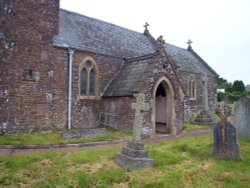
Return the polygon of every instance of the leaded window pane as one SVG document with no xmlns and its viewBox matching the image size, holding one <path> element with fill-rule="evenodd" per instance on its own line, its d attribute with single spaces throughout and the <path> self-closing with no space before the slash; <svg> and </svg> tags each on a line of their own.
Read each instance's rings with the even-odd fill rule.
<svg viewBox="0 0 250 188">
<path fill-rule="evenodd" d="M 86 68 L 83 68 L 81 71 L 81 83 L 80 81 L 81 85 L 80 88 L 81 86 L 80 92 L 81 90 L 81 95 L 86 95 L 87 93 L 87 83 L 86 85 L 87 79 L 87 72 Z"/>
<path fill-rule="evenodd" d="M 94 69 L 91 69 L 90 74 L 90 91 L 89 89 L 90 95 L 95 95 L 95 73 Z"/>
</svg>

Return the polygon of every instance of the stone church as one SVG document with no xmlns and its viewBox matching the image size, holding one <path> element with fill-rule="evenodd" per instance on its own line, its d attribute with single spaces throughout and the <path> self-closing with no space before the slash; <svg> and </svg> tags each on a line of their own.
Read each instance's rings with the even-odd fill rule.
<svg viewBox="0 0 250 188">
<path fill-rule="evenodd" d="M 52 130 L 57 129 L 93 128 L 101 125 L 124 130 L 132 130 L 134 118 L 134 111 L 130 105 L 135 102 L 135 94 L 140 93 L 145 94 L 145 101 L 150 107 L 148 111 L 143 112 L 143 125 L 142 132 L 143 136 L 154 136 L 155 132 L 174 133 L 182 131 L 182 124 L 192 116 L 196 116 L 206 107 L 210 112 L 214 112 L 216 99 L 216 80 L 218 76 L 214 70 L 193 50 L 189 41 L 187 50 L 167 43 L 162 36 L 156 39 L 151 36 L 147 23 L 143 32 L 137 32 L 122 27 L 66 10 L 60 9 L 59 0 L 1 0 L 0 5 L 0 46 L 0 131 L 10 133 L 26 131 Z"/>
</svg>

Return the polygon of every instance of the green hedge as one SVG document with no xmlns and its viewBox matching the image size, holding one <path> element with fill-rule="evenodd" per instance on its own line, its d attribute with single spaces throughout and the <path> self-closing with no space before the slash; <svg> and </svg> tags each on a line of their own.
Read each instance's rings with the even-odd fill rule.
<svg viewBox="0 0 250 188">
<path fill-rule="evenodd" d="M 229 101 L 232 103 L 238 100 L 243 97 L 247 96 L 250 94 L 247 92 L 226 92 L 224 93 L 218 93 L 217 98 L 218 102 L 221 102 L 222 101 L 224 97 L 228 97 Z"/>
</svg>

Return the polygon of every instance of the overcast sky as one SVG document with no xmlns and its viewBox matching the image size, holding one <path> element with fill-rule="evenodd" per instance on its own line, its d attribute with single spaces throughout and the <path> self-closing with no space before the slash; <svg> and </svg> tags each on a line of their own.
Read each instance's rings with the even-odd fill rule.
<svg viewBox="0 0 250 188">
<path fill-rule="evenodd" d="M 61 0 L 61 8 L 73 11 L 81 14 L 108 22 L 136 31 L 143 32 L 144 28 L 143 26 L 146 21 L 150 24 L 149 29 L 150 33 L 156 38 L 162 34 L 166 42 L 183 48 L 187 47 L 186 43 L 190 38 L 193 42 L 192 47 L 220 76 L 226 79 L 230 82 L 237 80 L 241 80 L 246 84 L 250 84 L 250 0 Z"/>
</svg>

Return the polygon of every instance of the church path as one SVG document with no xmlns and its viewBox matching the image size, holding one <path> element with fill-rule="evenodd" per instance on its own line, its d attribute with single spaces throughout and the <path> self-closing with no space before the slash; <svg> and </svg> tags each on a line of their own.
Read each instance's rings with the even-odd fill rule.
<svg viewBox="0 0 250 188">
<path fill-rule="evenodd" d="M 16 148 L 11 148 L 5 147 L 7 148 L 1 147 L 0 150 L 0 155 L 27 155 L 32 154 L 49 152 L 53 151 L 58 152 L 71 152 L 87 150 L 96 149 L 105 149 L 117 147 L 122 147 L 126 145 L 127 144 L 127 140 L 122 140 L 124 141 L 111 141 L 109 142 L 107 141 L 95 143 L 85 144 L 74 144 L 63 147 L 56 146 L 54 147 L 42 148 L 38 148 L 36 149 L 31 147 L 30 149 L 24 148 L 26 149 Z M 176 135 L 160 134 L 158 134 L 155 138 L 145 139 L 143 141 L 145 144 L 158 143 L 165 141 L 173 140 L 190 137 L 194 137 L 206 135 L 211 135 L 213 134 L 213 130 L 201 130 L 203 131 L 187 132 L 183 132 Z"/>
</svg>

